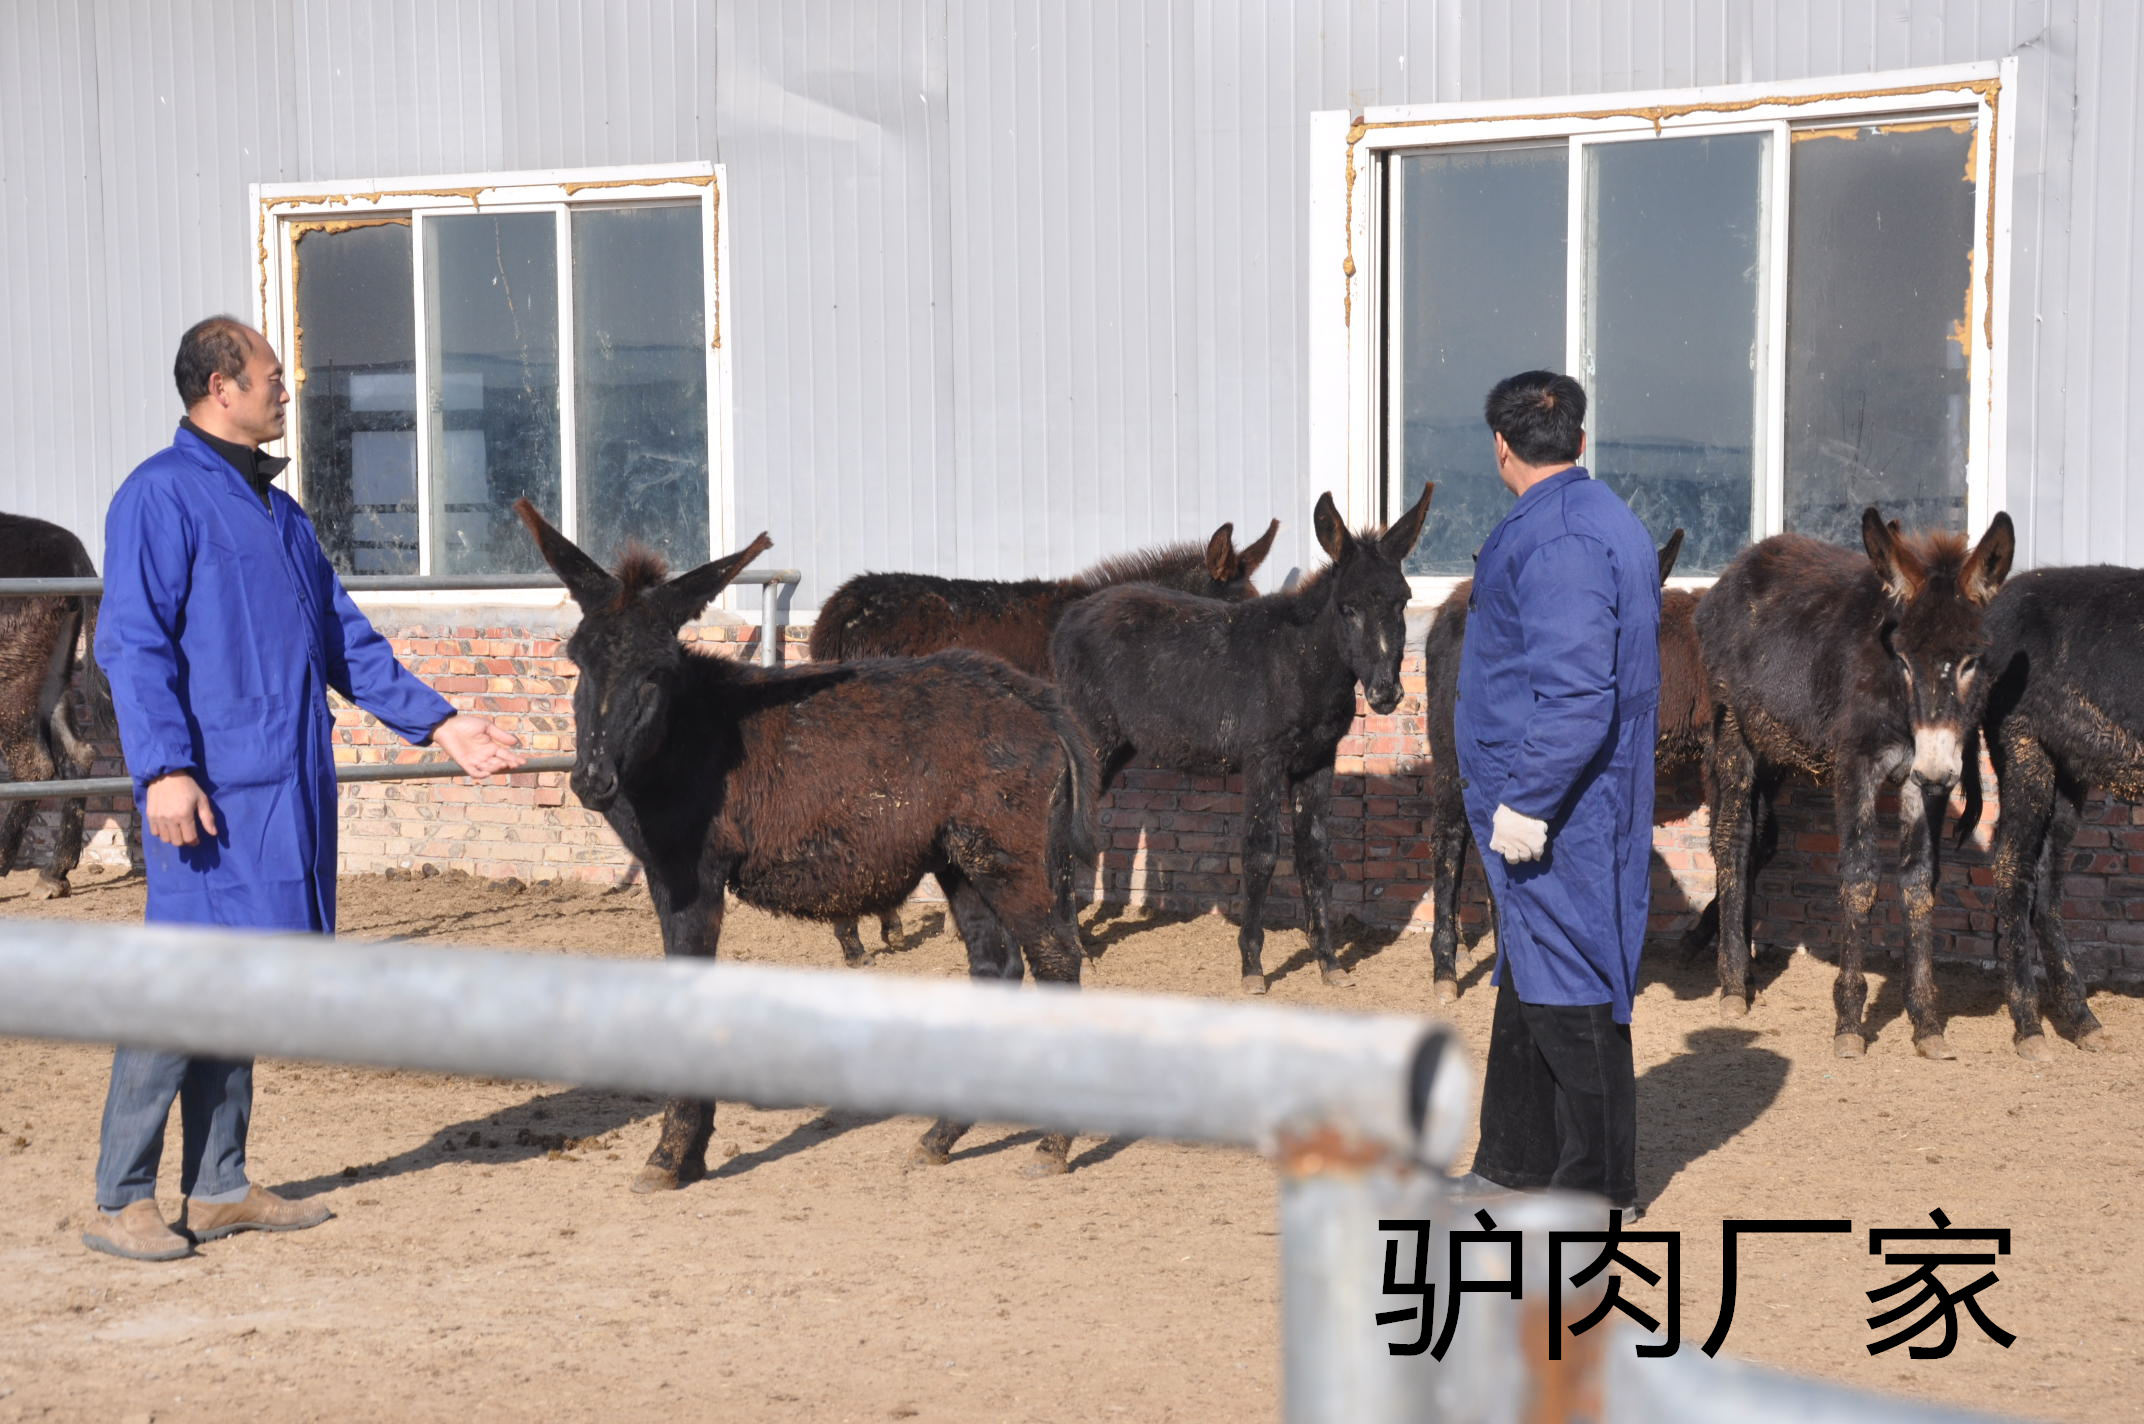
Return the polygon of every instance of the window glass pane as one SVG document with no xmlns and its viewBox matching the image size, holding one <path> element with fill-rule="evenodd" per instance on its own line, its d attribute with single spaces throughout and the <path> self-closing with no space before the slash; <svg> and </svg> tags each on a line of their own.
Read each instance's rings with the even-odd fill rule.
<svg viewBox="0 0 2144 1424">
<path fill-rule="evenodd" d="M 1797 131 L 1792 144 L 1785 451 L 1785 527 L 1832 541 L 1858 544 L 1861 509 L 1874 504 L 1909 527 L 1964 528 L 1965 516 L 1972 266 L 1975 192 L 1972 122 Z"/>
<path fill-rule="evenodd" d="M 1412 574 L 1471 573 L 1473 554 L 1512 502 L 1497 475 L 1482 405 L 1495 381 L 1528 369 L 1561 370 L 1564 363 L 1568 146 L 1554 145 L 1408 154 L 1392 159 L 1392 237 L 1388 242 L 1386 469 L 1393 472 L 1387 507 L 1392 513 L 1409 507 L 1428 480 L 1439 484 L 1424 535 L 1406 569 Z"/>
<path fill-rule="evenodd" d="M 1589 467 L 1622 494 L 1659 541 L 1679 526 L 1688 530 L 1678 572 L 1716 572 L 1751 536 L 1755 470 L 1764 174 L 1769 137 L 1752 134 L 1596 144 L 1588 147 L 1587 366 L 1589 373 Z"/>
<path fill-rule="evenodd" d="M 297 225 L 294 263 L 296 331 L 289 364 L 295 374 L 304 503 L 333 564 L 344 573 L 416 573 L 419 554 L 415 441 L 414 322 L 409 219 Z"/>
<path fill-rule="evenodd" d="M 541 559 L 510 506 L 525 495 L 553 520 L 559 517 L 561 464 L 558 371 L 557 260 L 554 217 L 547 213 L 427 217 L 424 226 L 430 374 L 427 401 L 434 574 L 520 572 L 541 569 Z"/>
<path fill-rule="evenodd" d="M 574 213 L 573 232 L 578 543 L 607 563 L 627 539 L 662 553 L 675 569 L 696 565 L 709 559 L 707 372 L 701 207 L 691 204 Z"/>
</svg>

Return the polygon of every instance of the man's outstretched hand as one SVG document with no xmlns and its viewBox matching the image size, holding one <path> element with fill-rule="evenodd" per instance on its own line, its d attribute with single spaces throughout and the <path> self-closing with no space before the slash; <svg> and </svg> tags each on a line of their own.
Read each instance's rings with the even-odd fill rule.
<svg viewBox="0 0 2144 1424">
<path fill-rule="evenodd" d="M 518 743 L 518 738 L 481 715 L 464 713 L 451 716 L 432 730 L 431 739 L 472 777 L 479 779 L 520 767 L 525 759 L 512 750 Z"/>
</svg>

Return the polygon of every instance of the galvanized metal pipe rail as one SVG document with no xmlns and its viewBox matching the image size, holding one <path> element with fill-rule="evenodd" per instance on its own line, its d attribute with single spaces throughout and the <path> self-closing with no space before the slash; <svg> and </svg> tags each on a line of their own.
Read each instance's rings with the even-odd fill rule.
<svg viewBox="0 0 2144 1424">
<path fill-rule="evenodd" d="M 561 583 L 551 575 L 500 574 L 451 576 L 393 575 L 351 575 L 341 578 L 345 588 L 354 593 L 399 592 L 470 592 L 532 590 L 564 591 Z M 747 570 L 730 581 L 737 585 L 761 586 L 761 641 L 759 660 L 763 666 L 773 666 L 779 627 L 777 616 L 778 588 L 800 582 L 802 573 L 796 569 Z M 53 577 L 49 578 L 0 578 L 0 597 L 71 596 L 102 596 L 103 580 L 98 577 Z"/>
<path fill-rule="evenodd" d="M 1458 1149 L 1470 1108 L 1470 1067 L 1453 1031 L 1433 1021 L 1105 991 L 1084 992 L 704 962 L 632 962 L 241 932 L 13 919 L 0 934 L 0 1033 L 150 1046 L 213 1056 L 269 1055 L 487 1076 L 521 1077 L 773 1106 L 828 1104 L 847 1109 L 1016 1122 L 1054 1130 L 1238 1144 L 1273 1151 L 1287 1133 L 1327 1128 L 1403 1163 L 1443 1166 Z"/>
<path fill-rule="evenodd" d="M 125 776 L 30 782 L 0 782 L 0 803 L 14 801 L 132 795 L 132 781 Z M 468 775 L 453 761 L 434 758 L 416 762 L 341 763 L 336 766 L 336 779 L 339 784 L 451 778 Z M 509 775 L 571 771 L 576 759 L 568 754 L 529 758 Z"/>
</svg>

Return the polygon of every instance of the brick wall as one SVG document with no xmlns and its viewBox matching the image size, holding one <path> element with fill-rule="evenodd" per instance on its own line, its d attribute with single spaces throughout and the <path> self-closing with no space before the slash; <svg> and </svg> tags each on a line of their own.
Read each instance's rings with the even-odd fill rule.
<svg viewBox="0 0 2144 1424">
<path fill-rule="evenodd" d="M 462 869 L 484 877 L 615 882 L 632 874 L 631 861 L 600 818 L 579 808 L 560 774 L 517 775 L 485 786 L 433 781 L 346 787 L 341 804 L 342 864 L 347 873 Z M 1423 673 L 1418 652 L 1404 667 L 1405 698 L 1389 717 L 1363 713 L 1340 749 L 1331 823 L 1336 913 L 1387 929 L 1427 929 L 1430 918 L 1424 791 Z M 1134 767 L 1102 806 L 1105 857 L 1097 875 L 1104 899 L 1174 912 L 1236 912 L 1242 895 L 1240 779 L 1190 776 Z M 464 707 L 485 711 L 518 733 L 531 753 L 571 752 L 570 670 L 548 610 L 503 627 L 497 609 L 446 614 L 382 610 L 379 620 L 412 670 Z M 2065 915 L 2081 961 L 2096 975 L 2144 973 L 2144 809 L 2102 799 L 2076 840 Z M 1839 935 L 1836 840 L 1828 791 L 1791 782 L 1780 806 L 1780 853 L 1760 883 L 1756 933 L 1762 943 L 1829 947 Z M 1712 896 L 1709 826 L 1694 770 L 1661 782 L 1656 820 L 1653 922 L 1655 934 L 1677 934 Z M 1975 845 L 1946 851 L 1936 914 L 1939 951 L 1986 962 L 1994 955 L 1986 843 L 1996 810 L 1989 777 L 1989 806 Z M 337 707 L 335 736 L 344 756 L 359 762 L 423 757 L 353 708 Z M 1889 870 L 1895 862 L 1895 805 L 1887 798 L 1879 846 L 1887 877 L 1878 900 L 1878 944 L 1900 944 L 1903 924 Z M 724 620 L 699 627 L 688 636 L 722 656 L 757 657 L 757 629 Z M 1300 904 L 1284 829 L 1268 919 L 1282 924 L 1299 920 Z M 121 853 L 115 807 L 91 814 L 92 860 L 112 861 Z M 1479 872 L 1470 857 L 1461 914 L 1470 938 L 1486 919 Z M 807 629 L 784 629 L 786 659 L 802 659 Z M 31 853 L 42 857 L 50 832 L 51 812 L 39 815 Z"/>
</svg>

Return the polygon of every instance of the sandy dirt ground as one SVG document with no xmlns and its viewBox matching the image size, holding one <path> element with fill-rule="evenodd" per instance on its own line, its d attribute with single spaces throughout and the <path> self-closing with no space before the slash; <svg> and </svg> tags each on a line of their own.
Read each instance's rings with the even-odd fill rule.
<svg viewBox="0 0 2144 1424">
<path fill-rule="evenodd" d="M 650 1413 L 738 1420 L 1253 1420 L 1279 1417 L 1275 1171 L 1252 1153 L 1145 1141 L 1078 1140 L 1069 1177 L 1023 1178 L 1032 1131 L 983 1126 L 939 1169 L 904 1166 L 921 1121 L 723 1106 L 709 1179 L 671 1195 L 634 1197 L 626 1185 L 654 1141 L 652 1100 L 611 1092 L 278 1062 L 262 1064 L 252 1146 L 257 1179 L 339 1213 L 310 1233 L 235 1236 L 165 1266 L 121 1262 L 82 1249 L 108 1049 L 0 1039 L 0 1420 L 611 1420 Z M 1854 1235 L 1746 1241 L 1732 1354 L 1866 1386 L 2055 1421 L 2144 1418 L 2144 1309 L 2133 1276 L 2144 1229 L 2144 1004 L 2122 990 L 2092 996 L 2119 1050 L 2092 1057 L 2061 1043 L 2051 1065 L 2016 1059 L 1992 975 L 1967 968 L 1938 972 L 1958 1062 L 1916 1059 L 1892 979 L 1873 996 L 1876 1042 L 1861 1063 L 1830 1057 L 1829 964 L 1774 950 L 1760 962 L 1761 1002 L 1741 1026 L 1718 1023 L 1705 970 L 1654 960 L 1636 1017 L 1646 1228 L 1683 1231 L 1685 1350 L 1709 1332 L 1718 1303 L 1720 1222 L 1727 1217 L 1849 1217 Z M 343 882 L 345 934 L 639 957 L 660 953 L 644 890 L 512 889 L 442 877 Z M 1922 1226 L 1937 1207 L 1959 1228 L 2009 1227 L 2013 1248 L 1981 1302 L 2017 1343 L 2000 1350 L 1970 1323 L 1950 1359 L 1871 1356 L 1866 1292 L 1903 1274 L 1868 1253 L 1869 1228 Z M 1231 924 L 1103 912 L 1088 927 L 1103 948 L 1090 984 L 1234 997 L 1237 977 Z M 1355 988 L 1323 987 L 1296 930 L 1269 937 L 1274 1003 L 1422 1012 L 1431 986 L 1427 937 L 1363 932 L 1346 947 Z M 835 968 L 829 932 L 740 909 L 729 917 L 723 952 L 734 959 Z M 140 881 L 83 876 L 72 900 L 34 903 L 21 872 L 0 882 L 0 916 L 140 917 Z M 966 962 L 936 909 L 912 906 L 906 944 L 865 972 L 954 977 Z M 1477 946 L 1456 1016 L 1477 1056 L 1486 1043 L 1492 997 Z"/>
</svg>

